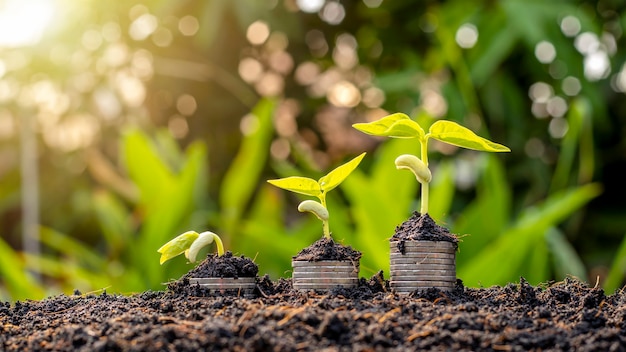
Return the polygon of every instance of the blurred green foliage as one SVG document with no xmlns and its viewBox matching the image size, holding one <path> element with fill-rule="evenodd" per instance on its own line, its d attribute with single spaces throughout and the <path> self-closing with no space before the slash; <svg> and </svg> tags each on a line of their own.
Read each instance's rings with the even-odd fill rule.
<svg viewBox="0 0 626 352">
<path fill-rule="evenodd" d="M 59 292 L 105 290 L 129 292 L 163 288 L 166 281 L 179 277 L 191 267 L 180 258 L 159 266 L 156 248 L 186 230 L 213 230 L 225 239 L 226 248 L 251 257 L 274 279 L 289 274 L 291 256 L 321 236 L 319 220 L 294 211 L 301 198 L 267 186 L 265 179 L 301 175 L 316 178 L 364 150 L 369 152 L 360 167 L 328 199 L 333 237 L 363 252 L 362 276 L 388 269 L 388 237 L 418 207 L 418 186 L 410 174 L 396 171 L 392 161 L 401 153 L 417 153 L 415 142 L 370 138 L 351 128 L 352 123 L 372 121 L 388 112 L 404 112 L 426 127 L 440 117 L 459 122 L 479 134 L 513 149 L 511 155 L 486 155 L 433 144 L 430 216 L 463 237 L 457 261 L 458 275 L 469 286 L 503 284 L 525 276 L 532 284 L 575 275 L 613 291 L 625 284 L 626 192 L 620 174 L 626 162 L 624 121 L 626 81 L 625 5 L 610 1 L 460 1 L 237 1 L 215 0 L 196 2 L 154 0 L 109 3 L 93 1 L 73 2 L 57 0 L 57 13 L 37 45 L 0 49 L 0 299 L 39 298 Z M 20 120 L 27 115 L 35 116 L 37 126 L 42 254 L 24 253 L 21 246 L 22 216 L 20 167 Z M 41 283 L 32 272 L 43 274 Z"/>
</svg>

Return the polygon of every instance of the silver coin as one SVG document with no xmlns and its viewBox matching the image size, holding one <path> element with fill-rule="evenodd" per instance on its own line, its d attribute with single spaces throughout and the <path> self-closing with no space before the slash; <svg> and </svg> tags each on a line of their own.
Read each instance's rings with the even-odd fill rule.
<svg viewBox="0 0 626 352">
<path fill-rule="evenodd" d="M 390 253 L 390 257 L 391 259 L 396 258 L 415 258 L 420 259 L 429 258 L 446 259 L 450 259 L 454 260 L 456 258 L 455 254 L 447 253 L 419 253 L 407 252 L 406 254 L 396 253 Z"/>
<path fill-rule="evenodd" d="M 425 270 L 417 269 L 415 270 L 394 270 L 393 273 L 397 276 L 417 276 L 415 277 L 424 276 L 441 276 L 445 277 L 452 276 L 456 276 L 456 270 Z"/>
<path fill-rule="evenodd" d="M 294 271 L 292 274 L 292 278 L 333 278 L 352 277 L 357 278 L 357 272 L 348 272 L 350 273 L 342 272 L 329 273 L 309 272 L 304 272 Z"/>
<path fill-rule="evenodd" d="M 409 276 L 390 276 L 390 282 L 403 282 L 407 283 L 416 282 L 452 282 L 452 283 L 456 282 L 456 276 L 429 276 L 431 277 L 425 276 L 421 277 Z"/>
<path fill-rule="evenodd" d="M 321 267 L 325 266 L 332 267 L 354 267 L 358 268 L 358 263 L 355 263 L 347 261 L 313 261 L 315 262 L 309 261 L 292 261 L 292 268 L 301 267 L 305 267 L 316 266 Z"/>
<path fill-rule="evenodd" d="M 449 265 L 454 264 L 454 260 L 452 259 L 424 258 L 420 259 L 412 258 L 394 258 L 391 260 L 391 264 L 414 264 L 418 265 L 433 264 L 445 264 Z"/>
<path fill-rule="evenodd" d="M 294 273 L 303 273 L 301 272 L 311 273 L 330 274 L 337 273 L 348 274 L 353 273 L 357 273 L 360 271 L 356 268 L 350 267 L 341 268 L 331 267 L 315 267 L 313 266 L 308 268 L 302 267 L 292 269 Z"/>
<path fill-rule="evenodd" d="M 406 255 L 412 253 L 440 253 L 455 254 L 456 252 L 454 249 L 448 248 L 405 248 L 404 252 L 400 252 L 397 247 L 392 246 L 390 249 L 390 253 L 400 253 L 404 255 Z"/>
<path fill-rule="evenodd" d="M 454 243 L 446 241 L 417 241 L 409 240 L 404 242 L 404 247 L 407 248 L 417 247 L 440 248 L 456 248 L 456 245 Z M 396 246 L 401 241 L 390 241 L 390 246 Z"/>
<path fill-rule="evenodd" d="M 299 290 L 310 290 L 314 289 L 319 290 L 329 290 L 336 287 L 343 287 L 347 288 L 352 287 L 356 287 L 356 283 L 350 284 L 330 284 L 308 283 L 294 283 L 294 289 Z"/>
<path fill-rule="evenodd" d="M 393 288 L 417 288 L 440 287 L 445 287 L 450 288 L 454 287 L 455 282 L 439 281 L 435 281 L 413 282 L 404 282 L 390 281 L 390 286 Z"/>
<path fill-rule="evenodd" d="M 293 278 L 292 281 L 294 285 L 305 284 L 311 284 L 334 285 L 350 285 L 355 284 L 359 282 L 359 280 L 353 279 L 342 278 L 323 280 L 307 279 L 297 278 Z"/>
</svg>

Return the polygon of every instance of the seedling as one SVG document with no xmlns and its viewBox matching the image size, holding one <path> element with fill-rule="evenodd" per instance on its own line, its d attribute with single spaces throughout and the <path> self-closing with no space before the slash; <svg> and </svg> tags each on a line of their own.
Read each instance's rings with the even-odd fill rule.
<svg viewBox="0 0 626 352">
<path fill-rule="evenodd" d="M 421 214 L 428 214 L 429 190 L 429 184 L 432 178 L 430 169 L 428 167 L 428 139 L 432 138 L 448 144 L 468 149 L 490 152 L 510 152 L 509 148 L 476 135 L 474 132 L 454 122 L 446 120 L 439 120 L 432 124 L 427 134 L 421 126 L 403 113 L 395 113 L 369 123 L 358 123 L 353 125 L 354 128 L 367 134 L 378 136 L 385 136 L 395 138 L 417 138 L 420 144 L 421 158 L 408 154 L 401 155 L 395 159 L 396 168 L 410 170 L 421 184 Z"/>
<path fill-rule="evenodd" d="M 326 194 L 330 191 L 338 186 L 360 163 L 366 153 L 362 153 L 350 161 L 336 168 L 321 178 L 317 181 L 306 177 L 294 176 L 280 179 L 268 180 L 269 183 L 280 188 L 301 194 L 317 197 L 319 202 L 312 200 L 305 200 L 299 204 L 298 209 L 301 212 L 311 212 L 323 222 L 323 233 L 325 238 L 331 238 L 329 223 L 329 214 L 326 203 Z"/>
<path fill-rule="evenodd" d="M 224 254 L 224 247 L 221 238 L 215 233 L 208 231 L 203 232 L 199 234 L 194 231 L 188 231 L 171 240 L 158 249 L 157 252 L 161 253 L 160 262 L 161 265 L 168 260 L 184 253 L 186 258 L 192 263 L 196 261 L 196 257 L 200 249 L 214 242 L 216 242 L 217 252 L 220 257 Z"/>
</svg>

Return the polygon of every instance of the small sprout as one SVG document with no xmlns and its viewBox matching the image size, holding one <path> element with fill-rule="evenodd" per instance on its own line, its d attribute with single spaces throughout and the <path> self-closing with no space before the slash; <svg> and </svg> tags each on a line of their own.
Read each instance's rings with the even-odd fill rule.
<svg viewBox="0 0 626 352">
<path fill-rule="evenodd" d="M 472 131 L 452 121 L 440 120 L 432 124 L 427 134 L 418 123 L 410 119 L 407 115 L 400 113 L 395 113 L 369 123 L 358 123 L 353 125 L 354 128 L 368 134 L 378 136 L 385 136 L 395 138 L 417 138 L 421 147 L 421 158 L 411 155 L 401 155 L 395 161 L 397 169 L 407 169 L 413 172 L 421 185 L 422 196 L 420 213 L 424 214 L 428 213 L 429 190 L 429 184 L 431 180 L 431 173 L 428 167 L 428 139 L 432 138 L 448 144 L 468 149 L 490 152 L 510 152 L 509 148 L 505 146 L 488 140 L 477 135 Z"/>
<path fill-rule="evenodd" d="M 316 215 L 322 221 L 324 237 L 330 238 L 329 219 L 329 214 L 326 204 L 326 194 L 331 190 L 337 187 L 348 175 L 354 171 L 364 157 L 366 153 L 362 153 L 350 161 L 336 168 L 321 178 L 317 181 L 306 177 L 294 176 L 280 179 L 268 180 L 267 182 L 277 187 L 297 193 L 316 197 L 321 201 L 319 202 L 308 200 L 304 201 L 298 206 L 298 210 L 302 212 L 310 212 Z"/>
<path fill-rule="evenodd" d="M 397 169 L 407 169 L 411 171 L 416 177 L 418 181 L 423 184 L 431 182 L 432 176 L 430 169 L 417 157 L 413 155 L 407 154 L 403 154 L 395 159 L 395 164 Z"/>
<path fill-rule="evenodd" d="M 298 211 L 303 212 L 311 212 L 322 221 L 329 221 L 329 213 L 327 209 L 320 203 L 316 201 L 310 200 L 306 200 L 301 202 L 298 207 Z"/>
<path fill-rule="evenodd" d="M 196 257 L 200 249 L 214 242 L 216 243 L 218 256 L 224 255 L 224 247 L 221 238 L 215 233 L 208 231 L 203 232 L 199 234 L 194 231 L 188 231 L 171 240 L 158 249 L 157 252 L 161 253 L 160 262 L 161 265 L 168 260 L 184 253 L 186 258 L 191 262 L 196 262 Z"/>
</svg>

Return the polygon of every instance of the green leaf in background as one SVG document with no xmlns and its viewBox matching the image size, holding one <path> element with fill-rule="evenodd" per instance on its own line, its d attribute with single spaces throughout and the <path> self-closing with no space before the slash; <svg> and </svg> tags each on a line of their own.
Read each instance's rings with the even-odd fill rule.
<svg viewBox="0 0 626 352">
<path fill-rule="evenodd" d="M 39 299 L 44 297 L 45 293 L 42 287 L 36 284 L 33 279 L 28 273 L 21 258 L 5 241 L 0 238 L 0 272 L 3 283 L 0 288 L 5 288 L 10 296 L 12 300 L 27 299 Z M 6 300 L 6 297 L 1 297 L 2 300 Z"/>
<path fill-rule="evenodd" d="M 93 209 L 97 217 L 100 228 L 105 238 L 107 246 L 109 250 L 109 255 L 113 257 L 117 257 L 119 253 L 123 252 L 125 246 L 129 238 L 133 236 L 135 232 L 131 222 L 126 206 L 117 198 L 112 193 L 100 190 L 94 193 L 92 197 L 93 203 Z"/>
<path fill-rule="evenodd" d="M 442 223 L 450 214 L 450 210 L 454 197 L 455 192 L 454 171 L 454 166 L 452 162 L 448 161 L 441 161 L 435 170 L 436 176 L 430 184 L 430 194 L 429 215 L 437 222 Z"/>
<path fill-rule="evenodd" d="M 350 161 L 336 168 L 321 178 L 318 182 L 323 191 L 327 193 L 328 192 L 335 188 L 349 176 L 359 164 L 365 155 L 367 153 L 363 153 Z"/>
<path fill-rule="evenodd" d="M 604 290 L 608 293 L 611 293 L 622 287 L 626 278 L 626 236 L 625 235 L 618 249 L 608 273 L 603 286 Z"/>
<path fill-rule="evenodd" d="M 581 259 L 564 234 L 555 227 L 548 228 L 546 235 L 546 241 L 553 259 L 554 265 L 555 276 L 560 278 L 571 275 L 583 280 L 587 279 L 587 272 Z"/>
<path fill-rule="evenodd" d="M 545 241 L 545 235 L 549 228 L 557 225 L 567 217 L 601 193 L 601 187 L 597 184 L 590 184 L 553 194 L 543 203 L 526 211 L 515 224 L 503 233 L 494 241 L 477 253 L 473 253 L 475 259 L 459 268 L 459 276 L 470 287 L 479 284 L 486 286 L 497 284 L 501 285 L 511 282 L 533 270 L 543 272 L 547 272 L 545 268 L 534 267 L 523 267 L 524 263 L 529 256 L 533 256 L 534 249 L 540 241 Z M 538 281 L 545 281 L 549 277 L 543 277 Z"/>
<path fill-rule="evenodd" d="M 275 186 L 295 193 L 312 196 L 319 197 L 322 193 L 322 191 L 318 181 L 305 177 L 296 176 L 287 177 L 287 178 L 268 180 L 267 182 Z"/>
<path fill-rule="evenodd" d="M 409 118 L 406 114 L 400 113 L 395 113 L 369 123 L 361 123 L 353 124 L 353 127 L 358 130 L 367 134 L 378 136 L 385 136 L 397 138 L 413 138 L 417 137 L 421 139 L 424 135 L 423 129 L 414 121 Z"/>
<path fill-rule="evenodd" d="M 474 150 L 490 152 L 510 152 L 509 148 L 505 146 L 488 140 L 478 136 L 472 131 L 454 122 L 445 120 L 436 121 L 430 128 L 428 136 L 443 142 L 460 147 Z"/>
<path fill-rule="evenodd" d="M 261 99 L 251 113 L 251 117 L 255 122 L 256 127 L 244 135 L 238 152 L 226 173 L 220 186 L 219 200 L 221 209 L 221 226 L 227 237 L 236 236 L 238 223 L 258 185 L 260 175 L 266 164 L 274 130 L 273 125 L 273 117 L 277 102 L 271 99 Z"/>
</svg>

